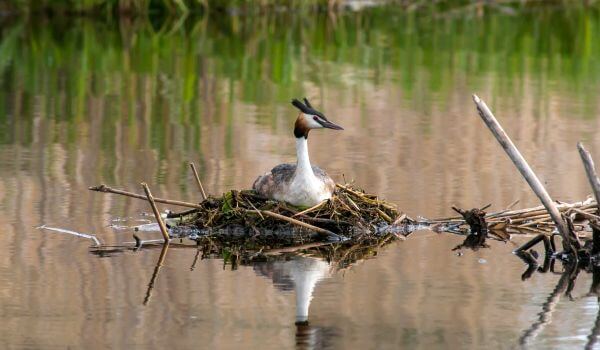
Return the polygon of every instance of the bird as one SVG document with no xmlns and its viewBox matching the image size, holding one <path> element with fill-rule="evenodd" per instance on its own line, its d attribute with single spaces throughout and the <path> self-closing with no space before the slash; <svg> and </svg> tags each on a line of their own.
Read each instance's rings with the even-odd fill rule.
<svg viewBox="0 0 600 350">
<path fill-rule="evenodd" d="M 282 164 L 275 166 L 272 170 L 257 178 L 253 185 L 253 189 L 260 195 L 269 199 L 285 202 L 298 207 L 312 207 L 332 197 L 335 187 L 335 183 L 332 178 L 328 176 L 326 172 L 317 166 L 311 166 L 309 158 L 308 145 L 307 141 L 310 130 L 326 128 L 336 130 L 344 130 L 342 127 L 328 120 L 324 114 L 313 108 L 308 99 L 304 98 L 304 103 L 295 98 L 290 103 L 300 111 L 295 123 L 293 132 L 295 137 L 297 160 L 296 164 Z"/>
<path fill-rule="evenodd" d="M 331 276 L 331 268 L 329 263 L 319 258 L 306 255 L 296 255 L 284 260 L 263 262 L 254 264 L 253 269 L 257 274 L 271 279 L 276 288 L 282 291 L 295 291 L 296 299 L 296 324 L 308 324 L 309 309 L 313 296 L 314 289 L 319 282 Z"/>
</svg>

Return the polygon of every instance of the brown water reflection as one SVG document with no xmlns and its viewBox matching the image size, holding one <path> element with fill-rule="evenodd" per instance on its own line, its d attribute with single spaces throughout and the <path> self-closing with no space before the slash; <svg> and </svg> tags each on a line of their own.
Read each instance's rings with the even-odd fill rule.
<svg viewBox="0 0 600 350">
<path fill-rule="evenodd" d="M 582 139 L 592 154 L 600 155 L 598 99 L 600 95 L 599 20 L 596 12 L 545 11 L 514 17 L 493 13 L 484 18 L 434 19 L 424 16 L 386 15 L 384 10 L 340 16 L 334 24 L 326 17 L 290 20 L 286 17 L 254 19 L 203 19 L 178 27 L 172 23 L 100 23 L 81 21 L 65 24 L 15 23 L 2 27 L 0 114 L 0 242 L 5 251 L 0 256 L 0 345 L 4 348 L 190 348 L 194 347 L 255 348 L 329 347 L 334 348 L 489 348 L 512 348 L 534 321 L 559 276 L 538 273 L 525 283 L 519 280 L 525 265 L 510 253 L 515 245 L 491 242 L 492 247 L 458 257 L 450 251 L 462 238 L 419 232 L 382 250 L 376 259 L 370 259 L 318 282 L 313 293 L 309 325 L 295 325 L 295 296 L 252 265 L 229 271 L 219 259 L 200 260 L 190 272 L 195 249 L 170 249 L 146 307 L 143 302 L 160 250 L 146 250 L 98 258 L 88 253 L 88 241 L 35 229 L 43 224 L 97 235 L 105 243 L 131 241 L 131 231 L 113 225 L 135 225 L 148 208 L 144 202 L 87 192 L 87 186 L 104 183 L 135 190 L 146 180 L 157 196 L 193 200 L 199 198 L 186 161 L 197 161 L 206 188 L 213 193 L 250 186 L 256 175 L 294 157 L 290 126 L 295 116 L 288 99 L 305 95 L 347 130 L 342 133 L 315 132 L 310 141 L 311 158 L 337 179 L 354 179 L 371 192 L 380 193 L 412 216 L 447 216 L 451 206 L 472 207 L 492 202 L 498 209 L 519 198 L 523 207 L 537 202 L 477 117 L 469 96 L 474 91 L 487 101 L 557 199 L 580 200 L 590 192 L 574 144 Z M 596 318 L 597 298 L 585 297 L 570 301 L 564 297 L 557 306 L 560 313 L 530 344 L 541 347 L 583 346 Z M 586 295 L 592 276 L 581 275 L 573 296 Z"/>
</svg>

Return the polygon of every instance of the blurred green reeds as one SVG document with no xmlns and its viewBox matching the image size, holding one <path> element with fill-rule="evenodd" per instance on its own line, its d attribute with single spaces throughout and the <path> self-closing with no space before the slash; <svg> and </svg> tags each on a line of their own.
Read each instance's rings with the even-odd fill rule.
<svg viewBox="0 0 600 350">
<path fill-rule="evenodd" d="M 473 7 L 491 7 L 506 11 L 516 8 L 543 5 L 555 5 L 571 7 L 585 7 L 595 4 L 596 0 L 579 1 L 569 0 L 436 0 L 432 1 L 412 0 L 8 0 L 0 4 L 0 12 L 5 11 L 25 13 L 46 12 L 58 13 L 101 14 L 132 14 L 136 15 L 151 13 L 183 13 L 213 10 L 228 10 L 241 11 L 245 13 L 255 12 L 291 10 L 296 11 L 301 10 L 357 8 L 386 5 L 393 5 L 400 9 L 409 11 L 420 10 L 439 12 L 458 10 Z"/>
<path fill-rule="evenodd" d="M 346 93 L 350 100 L 363 85 L 397 84 L 416 109 L 428 110 L 428 100 L 446 101 L 453 92 L 457 81 L 461 81 L 475 91 L 484 84 L 492 84 L 494 94 L 506 97 L 523 95 L 528 79 L 537 82 L 536 98 L 543 99 L 553 93 L 561 94 L 595 110 L 580 115 L 597 115 L 600 79 L 600 16 L 597 10 L 577 8 L 569 10 L 541 9 L 514 16 L 499 12 L 476 16 L 434 16 L 373 7 L 368 11 L 343 13 L 334 17 L 317 13 L 309 17 L 281 14 L 261 16 L 192 16 L 182 19 L 164 17 L 144 19 L 94 20 L 83 18 L 18 21 L 0 27 L 0 124 L 12 123 L 15 113 L 31 119 L 40 108 L 46 117 L 68 122 L 69 135 L 76 135 L 79 121 L 101 113 L 105 123 L 142 118 L 152 121 L 153 142 L 162 143 L 165 124 L 199 125 L 210 113 L 212 122 L 231 124 L 234 112 L 229 101 L 236 100 L 255 107 L 260 123 L 273 126 L 278 118 L 275 109 L 292 96 L 303 96 L 307 86 L 327 86 Z M 9 125 L 0 128 L 0 143 L 8 142 L 14 135 Z"/>
</svg>

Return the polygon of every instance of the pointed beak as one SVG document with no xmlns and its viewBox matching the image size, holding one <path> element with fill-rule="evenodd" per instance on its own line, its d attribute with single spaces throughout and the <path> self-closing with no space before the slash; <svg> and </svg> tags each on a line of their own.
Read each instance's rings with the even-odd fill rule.
<svg viewBox="0 0 600 350">
<path fill-rule="evenodd" d="M 344 130 L 343 127 L 340 126 L 332 122 L 324 120 L 320 120 L 321 125 L 325 128 L 327 128 L 337 130 Z"/>
</svg>

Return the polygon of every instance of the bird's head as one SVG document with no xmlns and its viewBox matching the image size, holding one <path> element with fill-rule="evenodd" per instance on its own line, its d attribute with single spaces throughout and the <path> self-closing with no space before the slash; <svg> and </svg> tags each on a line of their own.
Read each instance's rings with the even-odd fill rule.
<svg viewBox="0 0 600 350">
<path fill-rule="evenodd" d="M 343 130 L 343 128 L 327 119 L 324 114 L 314 109 L 305 97 L 303 103 L 297 99 L 293 99 L 291 103 L 301 111 L 295 123 L 294 134 L 297 139 L 302 137 L 307 138 L 308 134 L 311 129 L 318 129 L 325 128 L 337 130 Z"/>
</svg>

